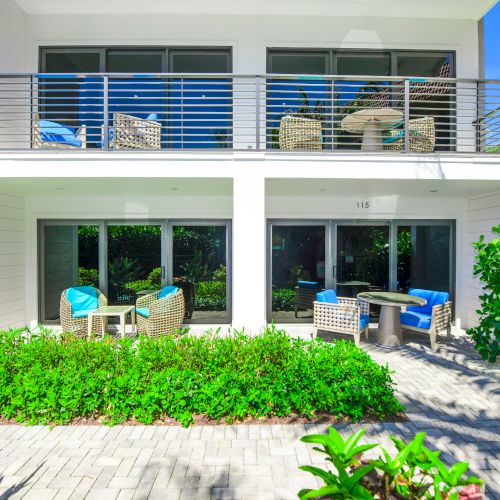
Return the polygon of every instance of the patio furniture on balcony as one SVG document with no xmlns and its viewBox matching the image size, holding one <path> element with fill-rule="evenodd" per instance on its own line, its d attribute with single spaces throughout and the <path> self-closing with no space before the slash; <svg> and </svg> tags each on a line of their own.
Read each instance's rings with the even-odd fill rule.
<svg viewBox="0 0 500 500">
<path fill-rule="evenodd" d="M 451 332 L 452 310 L 452 304 L 449 300 L 449 294 L 445 292 L 417 289 L 409 289 L 408 294 L 426 300 L 426 305 L 419 307 L 407 307 L 405 311 L 401 313 L 401 323 L 403 329 L 413 331 L 429 334 L 430 340 L 431 348 L 435 349 L 437 341 L 437 335 L 441 332 L 446 330 L 448 338 Z"/>
<path fill-rule="evenodd" d="M 291 115 L 286 115 L 280 119 L 279 136 L 279 147 L 283 150 L 322 150 L 322 122 L 319 120 Z"/>
<path fill-rule="evenodd" d="M 140 118 L 122 113 L 113 113 L 113 126 L 110 130 L 110 147 L 114 149 L 128 149 L 157 150 L 161 149 L 161 124 L 157 121 L 157 114 L 153 113 L 145 118 Z"/>
<path fill-rule="evenodd" d="M 137 323 L 137 331 L 152 337 L 157 337 L 164 335 L 172 334 L 178 331 L 182 326 L 185 311 L 185 307 L 182 289 L 174 286 L 167 286 L 153 293 L 139 298 L 136 303 Z"/>
<path fill-rule="evenodd" d="M 361 302 L 355 298 L 337 297 L 335 290 L 326 290 L 315 295 L 317 299 L 314 303 L 313 338 L 316 338 L 318 330 L 322 330 L 339 333 L 353 335 L 355 344 L 359 345 L 362 332 L 368 340 L 369 316 L 369 304 L 365 302 Z"/>
<path fill-rule="evenodd" d="M 89 314 L 101 307 L 107 306 L 107 298 L 99 289 L 89 286 L 81 286 L 67 289 L 62 292 L 60 302 L 60 319 L 63 332 L 73 332 L 81 337 L 87 336 L 88 330 L 88 322 Z M 101 331 L 106 328 L 105 318 L 95 316 L 91 318 L 92 323 L 91 328 Z"/>
<path fill-rule="evenodd" d="M 420 118 L 409 120 L 409 150 L 415 152 L 434 152 L 436 140 L 435 121 L 433 117 L 428 116 Z M 391 151 L 403 151 L 405 146 L 405 135 L 403 130 L 394 129 L 389 131 L 387 136 L 384 140 L 384 149 Z"/>
<path fill-rule="evenodd" d="M 84 125 L 77 129 L 57 122 L 46 120 L 41 120 L 38 115 L 34 115 L 32 122 L 32 148 L 37 149 L 86 149 L 86 126 Z"/>
<path fill-rule="evenodd" d="M 341 128 L 346 131 L 355 134 L 363 134 L 363 139 L 361 149 L 363 151 L 371 152 L 382 151 L 384 147 L 382 135 L 382 130 L 390 129 L 400 124 L 403 119 L 403 113 L 399 110 L 388 108 L 367 108 L 349 114 L 342 119 L 341 124 Z"/>
<path fill-rule="evenodd" d="M 297 319 L 299 311 L 308 310 L 312 310 L 314 306 L 313 306 L 316 295 L 321 289 L 321 286 L 319 282 L 303 281 L 298 281 L 295 290 L 295 316 Z"/>
</svg>

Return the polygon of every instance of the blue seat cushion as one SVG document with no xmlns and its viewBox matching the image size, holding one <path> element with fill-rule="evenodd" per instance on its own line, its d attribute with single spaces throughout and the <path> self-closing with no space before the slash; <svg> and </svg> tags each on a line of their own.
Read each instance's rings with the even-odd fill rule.
<svg viewBox="0 0 500 500">
<path fill-rule="evenodd" d="M 318 302 L 327 303 L 338 304 L 339 302 L 336 294 L 334 290 L 329 289 L 323 291 L 316 294 L 316 299 Z"/>
<path fill-rule="evenodd" d="M 412 311 L 407 311 L 401 313 L 400 317 L 402 325 L 419 328 L 427 330 L 430 329 L 431 323 L 431 315 L 425 313 Z"/>
<path fill-rule="evenodd" d="M 148 318 L 149 316 L 149 308 L 145 307 L 143 308 L 138 308 L 136 309 L 136 313 L 145 318 Z"/>
<path fill-rule="evenodd" d="M 432 307 L 436 305 L 442 305 L 448 301 L 449 295 L 447 292 L 443 292 L 427 290 L 410 288 L 407 294 L 425 299 L 427 302 L 425 306 L 411 306 L 407 308 L 407 311 L 412 312 L 425 313 L 423 314 L 432 315 Z"/>
<path fill-rule="evenodd" d="M 95 311 L 98 307 L 98 298 L 97 291 L 94 287 L 88 286 L 82 286 L 80 287 L 74 287 L 67 290 L 66 297 L 72 308 L 72 317 L 75 318 L 86 317 L 89 311 Z"/>
<path fill-rule="evenodd" d="M 369 316 L 365 314 L 361 314 L 360 317 L 360 331 L 364 330 L 369 323 Z"/>
<path fill-rule="evenodd" d="M 45 142 L 62 143 L 80 148 L 82 145 L 82 140 L 77 137 L 75 129 L 72 128 L 59 123 L 46 120 L 40 120 L 40 138 Z"/>
<path fill-rule="evenodd" d="M 165 286 L 160 290 L 159 299 L 161 299 L 178 292 L 179 288 L 174 286 Z"/>
<path fill-rule="evenodd" d="M 320 288 L 320 284 L 319 282 L 311 281 L 297 281 L 297 286 L 300 288 L 316 289 Z"/>
<path fill-rule="evenodd" d="M 91 312 L 95 311 L 97 309 L 89 309 L 87 310 L 83 310 L 73 311 L 72 314 L 72 318 L 85 318 L 89 316 L 87 315 Z"/>
</svg>

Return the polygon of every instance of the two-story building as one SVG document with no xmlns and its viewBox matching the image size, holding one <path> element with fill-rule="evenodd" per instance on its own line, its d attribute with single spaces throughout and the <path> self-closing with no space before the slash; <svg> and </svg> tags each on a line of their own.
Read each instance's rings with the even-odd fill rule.
<svg viewBox="0 0 500 500">
<path fill-rule="evenodd" d="M 311 323 L 310 303 L 302 303 L 299 281 L 337 289 L 339 295 L 353 296 L 361 290 L 406 290 L 411 287 L 448 291 L 453 299 L 455 324 L 464 328 L 474 324 L 480 286 L 472 274 L 473 251 L 470 243 L 500 221 L 500 82 L 483 80 L 482 19 L 495 0 L 310 0 L 241 1 L 89 0 L 2 0 L 0 7 L 0 327 L 58 323 L 60 291 L 78 283 L 98 285 L 114 304 L 132 301 L 137 293 L 161 283 L 180 283 L 189 302 L 187 323 L 230 325 L 257 330 L 270 321 L 282 324 Z"/>
</svg>

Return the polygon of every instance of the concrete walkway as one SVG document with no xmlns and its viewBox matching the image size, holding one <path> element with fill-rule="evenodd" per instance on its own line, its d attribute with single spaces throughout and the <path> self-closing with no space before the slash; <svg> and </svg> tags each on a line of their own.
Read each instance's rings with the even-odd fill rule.
<svg viewBox="0 0 500 500">
<path fill-rule="evenodd" d="M 0 426 L 0 498 L 49 499 L 126 499 L 130 498 L 173 499 L 181 498 L 276 499 L 297 498 L 297 492 L 304 487 L 315 487 L 315 481 L 297 469 L 298 465 L 323 463 L 323 458 L 298 440 L 307 433 L 325 432 L 327 425 L 283 425 L 204 426 L 186 429 L 178 427 L 128 426 L 103 427 L 95 426 L 40 427 Z M 427 431 L 429 444 L 441 448 L 445 461 L 468 460 L 473 471 L 488 483 L 487 499 L 500 499 L 500 460 L 498 379 L 494 369 L 482 363 L 463 337 L 456 337 L 433 352 L 423 336 L 406 336 L 407 344 L 403 350 L 386 352 L 369 343 L 363 345 L 379 363 L 388 363 L 394 370 L 400 399 L 407 407 L 410 422 L 366 425 L 368 441 L 383 443 L 391 449 L 388 436 L 392 434 L 408 439 L 419 431 Z M 340 428 L 345 434 L 358 430 L 359 425 L 345 425 Z"/>
</svg>

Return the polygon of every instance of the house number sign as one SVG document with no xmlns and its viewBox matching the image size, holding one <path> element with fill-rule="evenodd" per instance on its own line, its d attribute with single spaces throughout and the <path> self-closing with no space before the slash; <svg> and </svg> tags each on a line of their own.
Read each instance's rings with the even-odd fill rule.
<svg viewBox="0 0 500 500">
<path fill-rule="evenodd" d="M 357 201 L 356 204 L 357 208 L 360 209 L 366 209 L 370 208 L 370 201 Z"/>
</svg>

